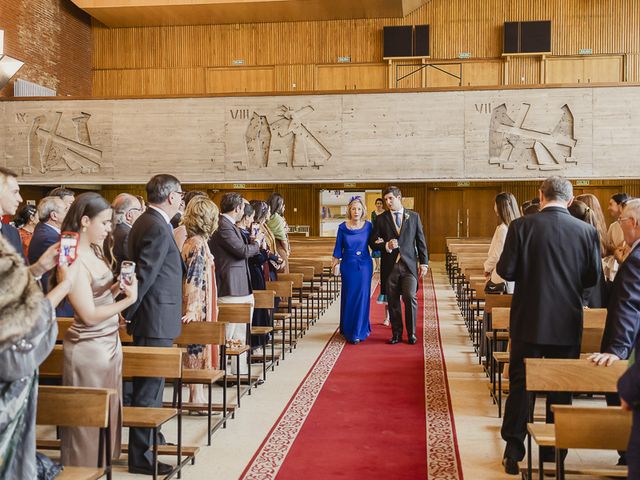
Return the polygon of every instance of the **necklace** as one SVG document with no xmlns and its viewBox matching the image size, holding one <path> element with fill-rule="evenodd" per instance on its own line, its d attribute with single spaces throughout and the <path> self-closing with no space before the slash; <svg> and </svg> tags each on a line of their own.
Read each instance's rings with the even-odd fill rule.
<svg viewBox="0 0 640 480">
<path fill-rule="evenodd" d="M 356 230 L 361 229 L 364 223 L 365 222 L 359 221 L 354 224 L 350 221 L 351 222 L 346 223 L 347 228 L 351 230 Z"/>
</svg>

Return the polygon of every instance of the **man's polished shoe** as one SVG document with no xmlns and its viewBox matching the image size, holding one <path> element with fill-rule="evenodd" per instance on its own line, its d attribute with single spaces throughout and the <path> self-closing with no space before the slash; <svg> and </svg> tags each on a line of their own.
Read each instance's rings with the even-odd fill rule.
<svg viewBox="0 0 640 480">
<path fill-rule="evenodd" d="M 154 471 L 153 466 L 139 466 L 141 467 L 133 466 L 129 466 L 128 473 L 132 473 L 148 475 L 153 475 Z M 158 461 L 158 475 L 168 475 L 172 470 L 172 466 Z"/>
<path fill-rule="evenodd" d="M 519 470 L 518 462 L 515 460 L 504 457 L 502 461 L 502 465 L 504 466 L 505 473 L 511 475 L 519 475 L 520 471 Z"/>
<path fill-rule="evenodd" d="M 392 336 L 392 338 L 386 343 L 391 344 L 396 344 L 400 342 L 400 337 L 398 336 Z"/>
<path fill-rule="evenodd" d="M 408 343 L 412 345 L 417 343 L 417 339 L 415 335 L 410 335 L 408 339 Z"/>
</svg>

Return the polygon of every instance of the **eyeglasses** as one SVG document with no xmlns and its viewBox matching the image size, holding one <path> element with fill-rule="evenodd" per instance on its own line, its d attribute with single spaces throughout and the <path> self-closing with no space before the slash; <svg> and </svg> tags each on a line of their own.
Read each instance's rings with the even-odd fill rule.
<svg viewBox="0 0 640 480">
<path fill-rule="evenodd" d="M 183 200 L 187 192 L 181 191 L 175 191 L 172 193 L 178 193 L 181 197 Z"/>
<path fill-rule="evenodd" d="M 620 225 L 623 221 L 633 218 L 631 217 L 619 217 L 617 220 L 617 221 Z"/>
</svg>

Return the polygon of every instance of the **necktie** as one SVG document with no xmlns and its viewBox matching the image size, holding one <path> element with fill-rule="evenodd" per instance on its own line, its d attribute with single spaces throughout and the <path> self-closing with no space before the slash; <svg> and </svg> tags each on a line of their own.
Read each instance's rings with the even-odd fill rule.
<svg viewBox="0 0 640 480">
<path fill-rule="evenodd" d="M 401 212 L 394 212 L 395 218 L 395 222 L 397 227 L 400 228 L 402 223 L 401 220 Z"/>
</svg>

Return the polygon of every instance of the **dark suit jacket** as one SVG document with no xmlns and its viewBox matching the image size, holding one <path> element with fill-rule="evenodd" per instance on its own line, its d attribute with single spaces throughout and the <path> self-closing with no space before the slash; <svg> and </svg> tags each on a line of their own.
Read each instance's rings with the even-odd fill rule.
<svg viewBox="0 0 640 480">
<path fill-rule="evenodd" d="M 428 264 L 428 253 L 422 224 L 419 214 L 405 208 L 401 231 L 398 233 L 393 215 L 390 211 L 386 211 L 377 218 L 369 240 L 369 244 L 372 250 L 379 250 L 381 254 L 381 271 L 385 273 L 385 277 L 391 272 L 399 253 L 402 260 L 416 278 L 419 278 L 417 264 Z M 386 252 L 385 244 L 391 239 L 397 239 L 399 248 L 394 250 L 390 253 Z M 384 243 L 375 244 L 376 238 L 382 238 Z M 386 278 L 380 280 L 386 281 Z"/>
<path fill-rule="evenodd" d="M 111 253 L 110 249 L 112 249 L 115 274 L 119 274 L 122 261 L 131 259 L 130 258 L 128 247 L 128 238 L 132 227 L 125 223 L 116 224 L 111 240 L 111 245 L 107 245 L 107 240 L 105 240 L 105 255 L 110 263 L 111 259 Z"/>
<path fill-rule="evenodd" d="M 127 309 L 125 316 L 130 322 L 128 330 L 133 336 L 163 339 L 173 339 L 180 335 L 181 329 L 182 303 L 182 286 L 185 267 L 173 236 L 172 229 L 159 212 L 149 207 L 136 221 L 129 234 L 128 246 L 132 261 L 136 262 L 136 273 L 139 284 L 137 302 Z"/>
<path fill-rule="evenodd" d="M 215 272 L 217 284 L 218 296 L 245 296 L 252 293 L 248 259 L 259 253 L 259 245 L 255 243 L 248 244 L 244 241 L 240 230 L 229 220 L 221 215 L 219 221 L 219 227 L 210 239 L 209 245 L 215 260 Z"/>
<path fill-rule="evenodd" d="M 36 263 L 49 247 L 60 240 L 60 235 L 51 227 L 43 223 L 38 223 L 35 227 L 30 245 L 28 251 L 28 260 L 30 265 Z M 66 298 L 56 308 L 56 315 L 59 317 L 73 317 L 74 313 L 73 308 Z M 49 288 L 49 271 L 42 276 L 40 281 L 44 292 L 48 292 Z"/>
<path fill-rule="evenodd" d="M 617 355 L 620 359 L 628 359 L 635 343 L 637 357 L 639 353 L 637 339 L 640 328 L 640 248 L 635 247 L 620 266 L 613 283 L 610 294 L 605 331 L 603 337 L 603 351 Z"/>
<path fill-rule="evenodd" d="M 16 251 L 25 261 L 27 264 L 27 260 L 25 257 L 21 239 L 20 235 L 17 229 L 11 225 L 7 224 L 2 224 L 0 231 L 0 233 Z"/>
<path fill-rule="evenodd" d="M 496 266 L 498 274 L 506 280 L 516 282 L 511 308 L 510 323 L 510 336 L 513 340 L 542 345 L 580 345 L 583 323 L 582 295 L 585 288 L 595 285 L 601 272 L 601 261 L 598 234 L 594 227 L 571 216 L 566 208 L 558 207 L 547 207 L 537 214 L 519 218 L 510 223 L 501 257 Z"/>
</svg>

